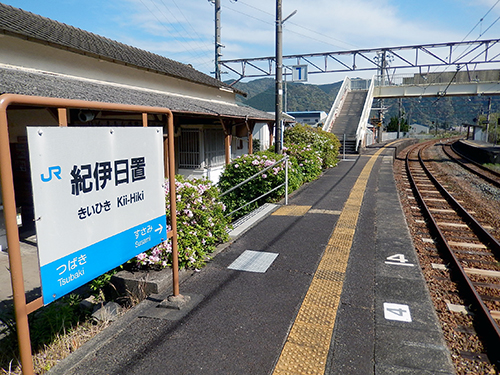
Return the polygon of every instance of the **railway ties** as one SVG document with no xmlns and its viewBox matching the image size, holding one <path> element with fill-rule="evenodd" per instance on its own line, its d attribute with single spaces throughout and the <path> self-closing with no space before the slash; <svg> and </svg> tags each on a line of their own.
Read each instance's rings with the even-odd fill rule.
<svg viewBox="0 0 500 375">
<path fill-rule="evenodd" d="M 449 272 L 457 285 L 459 298 L 467 308 L 457 309 L 456 304 L 446 300 L 449 311 L 462 311 L 474 316 L 474 324 L 486 348 L 490 361 L 498 365 L 500 361 L 499 349 L 500 345 L 500 245 L 495 237 L 490 234 L 493 228 L 482 224 L 474 218 L 475 212 L 470 208 L 464 208 L 468 203 L 454 198 L 448 191 L 446 186 L 439 181 L 442 177 L 431 165 L 434 159 L 426 153 L 427 149 L 434 146 L 433 141 L 410 148 L 406 156 L 406 171 L 410 184 L 410 189 L 405 189 L 409 194 L 413 193 L 414 197 L 410 201 L 412 211 L 416 214 L 420 211 L 423 217 L 418 224 L 428 229 L 432 238 L 420 238 L 425 246 L 435 245 L 441 258 L 441 264 L 433 263 L 432 268 Z M 432 255 L 439 262 L 438 255 Z"/>
</svg>

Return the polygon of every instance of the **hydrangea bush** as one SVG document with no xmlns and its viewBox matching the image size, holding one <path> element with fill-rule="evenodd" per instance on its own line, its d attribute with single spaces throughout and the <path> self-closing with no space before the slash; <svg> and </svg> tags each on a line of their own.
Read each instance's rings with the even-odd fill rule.
<svg viewBox="0 0 500 375">
<path fill-rule="evenodd" d="M 229 193 L 223 196 L 222 200 L 227 207 L 229 213 L 255 199 L 259 196 L 285 182 L 285 162 L 277 164 L 254 179 Z M 284 155 L 278 155 L 268 151 L 262 151 L 251 155 L 247 154 L 236 158 L 228 165 L 219 180 L 219 186 L 222 192 L 226 191 L 255 174 L 274 164 L 278 160 L 282 159 Z M 285 187 L 283 187 L 249 205 L 243 209 L 232 215 L 232 219 L 240 217 L 267 202 L 277 201 L 283 197 L 285 192 Z M 298 166 L 296 161 L 293 157 L 289 163 L 289 191 L 293 191 L 301 185 L 302 181 Z"/>
<path fill-rule="evenodd" d="M 300 145 L 311 148 L 311 149 L 319 152 L 322 160 L 322 169 L 332 168 L 338 164 L 338 156 L 340 145 L 338 138 L 332 133 L 326 132 L 319 128 L 313 128 L 306 125 L 297 124 L 293 127 L 287 128 L 284 133 L 284 145 L 289 148 L 293 145 Z"/>
<path fill-rule="evenodd" d="M 309 182 L 317 178 L 321 175 L 322 171 L 322 167 L 323 161 L 321 157 L 321 152 L 312 148 L 311 146 L 302 144 L 297 145 L 293 144 L 287 147 L 283 147 L 283 151 L 286 155 L 290 155 L 296 159 L 298 164 L 298 168 L 302 176 L 303 182 Z"/>
<path fill-rule="evenodd" d="M 198 269 L 202 267 L 219 244 L 228 240 L 228 233 L 229 225 L 228 220 L 224 217 L 225 205 L 219 200 L 219 189 L 206 179 L 189 180 L 182 176 L 176 176 L 176 203 L 178 242 L 179 269 L 190 268 Z M 141 266 L 147 266 L 153 268 L 163 268 L 172 265 L 172 244 L 170 239 L 147 251 L 138 255 L 135 261 Z M 165 184 L 166 215 L 170 218 L 170 196 L 168 179 Z M 169 224 L 166 229 L 171 230 Z"/>
<path fill-rule="evenodd" d="M 298 124 L 292 128 L 287 129 L 284 133 L 284 153 L 289 156 L 290 163 L 289 172 L 289 192 L 296 190 L 302 183 L 311 181 L 319 177 L 323 169 L 334 167 L 338 161 L 338 151 L 340 144 L 335 135 L 307 126 Z M 226 191 L 241 182 L 272 164 L 284 156 L 277 155 L 270 150 L 249 155 L 244 155 L 232 161 L 226 168 L 220 179 L 219 184 L 221 191 Z M 280 165 L 272 168 L 250 182 L 222 197 L 223 202 L 227 205 L 229 213 L 245 205 L 264 193 L 284 182 L 285 178 L 284 168 Z M 233 220 L 251 211 L 266 202 L 276 201 L 284 197 L 284 188 L 281 188 L 232 215 Z"/>
</svg>

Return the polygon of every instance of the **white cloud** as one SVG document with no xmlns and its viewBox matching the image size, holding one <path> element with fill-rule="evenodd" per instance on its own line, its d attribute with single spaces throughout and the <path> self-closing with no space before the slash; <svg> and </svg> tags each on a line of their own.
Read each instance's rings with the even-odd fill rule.
<svg viewBox="0 0 500 375">
<path fill-rule="evenodd" d="M 422 0 L 417 4 L 392 0 L 315 0 L 306 2 L 301 0 L 283 0 L 283 18 L 296 9 L 296 14 L 285 23 L 283 30 L 283 54 L 296 54 L 431 43 L 460 41 L 470 29 L 468 25 L 457 22 L 446 14 L 447 9 L 452 13 L 464 13 L 472 7 L 482 16 L 497 0 L 477 0 L 473 6 L 466 0 Z M 114 19 L 124 29 L 119 31 L 124 36 L 120 39 L 128 43 L 192 65 L 208 73 L 214 57 L 214 5 L 205 0 L 114 0 L 115 6 L 120 10 Z M 222 9 L 221 20 L 222 29 L 223 59 L 230 59 L 273 56 L 275 47 L 275 2 L 267 0 L 221 0 Z M 477 21 L 471 16 L 466 20 L 472 27 Z M 430 8 L 437 10 L 429 13 Z"/>
</svg>

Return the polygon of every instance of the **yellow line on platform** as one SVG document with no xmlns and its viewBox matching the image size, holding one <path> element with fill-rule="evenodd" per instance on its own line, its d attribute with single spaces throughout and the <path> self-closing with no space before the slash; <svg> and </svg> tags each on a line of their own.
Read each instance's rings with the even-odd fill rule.
<svg viewBox="0 0 500 375">
<path fill-rule="evenodd" d="M 273 373 L 277 375 L 286 374 L 324 374 L 328 354 L 329 350 L 349 255 L 353 240 L 363 197 L 370 174 L 376 159 L 385 148 L 381 148 L 371 157 L 363 169 L 354 186 L 347 200 L 325 250 L 284 346 Z"/>
<path fill-rule="evenodd" d="M 290 205 L 286 205 L 288 206 L 283 206 L 281 207 L 273 213 L 272 212 L 272 216 L 303 216 L 310 210 L 311 206 L 304 206 Z"/>
</svg>

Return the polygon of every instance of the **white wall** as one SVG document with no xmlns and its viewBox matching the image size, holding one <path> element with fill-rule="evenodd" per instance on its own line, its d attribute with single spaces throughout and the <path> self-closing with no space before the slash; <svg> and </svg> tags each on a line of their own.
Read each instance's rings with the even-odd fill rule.
<svg viewBox="0 0 500 375">
<path fill-rule="evenodd" d="M 270 137 L 269 128 L 267 124 L 268 123 L 259 123 L 255 124 L 254 129 L 252 134 L 254 139 L 258 139 L 260 142 L 261 150 L 265 150 L 269 148 L 270 146 Z"/>
<path fill-rule="evenodd" d="M 100 81 L 116 83 L 153 90 L 175 94 L 193 96 L 204 99 L 217 100 L 234 103 L 236 94 L 220 90 L 216 88 L 194 83 L 160 74 L 99 59 L 21 39 L 4 35 L 0 39 L 0 63 L 19 67 L 51 72 Z"/>
</svg>

